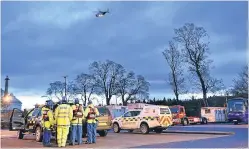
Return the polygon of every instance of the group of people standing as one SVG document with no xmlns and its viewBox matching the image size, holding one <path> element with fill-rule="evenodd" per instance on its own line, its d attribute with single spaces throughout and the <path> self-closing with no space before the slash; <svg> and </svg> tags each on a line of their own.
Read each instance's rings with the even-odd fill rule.
<svg viewBox="0 0 249 149">
<path fill-rule="evenodd" d="M 91 101 L 88 102 L 88 106 L 86 107 L 85 112 L 81 104 L 79 104 L 79 100 L 76 98 L 73 105 L 69 105 L 66 99 L 67 98 L 63 98 L 56 109 L 54 113 L 53 114 L 53 109 L 54 105 L 52 100 L 48 100 L 45 105 L 42 109 L 42 114 L 43 136 L 43 145 L 46 146 L 51 146 L 51 142 L 50 142 L 52 134 L 51 130 L 56 126 L 56 135 L 58 147 L 65 147 L 69 134 L 70 144 L 71 145 L 76 145 L 76 140 L 78 145 L 82 144 L 83 140 L 82 141 L 83 127 L 83 121 L 86 121 L 87 127 L 87 139 L 86 143 L 89 144 L 96 143 L 96 137 L 97 121 L 96 117 L 100 114 L 97 108 L 95 108 Z"/>
</svg>

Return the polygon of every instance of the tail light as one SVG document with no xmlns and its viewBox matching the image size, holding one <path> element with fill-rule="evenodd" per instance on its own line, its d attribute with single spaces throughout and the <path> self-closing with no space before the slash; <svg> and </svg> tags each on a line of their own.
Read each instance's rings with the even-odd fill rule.
<svg viewBox="0 0 249 149">
<path fill-rule="evenodd" d="M 112 124 L 112 116 L 110 114 L 108 117 L 108 122 L 111 127 Z"/>
</svg>

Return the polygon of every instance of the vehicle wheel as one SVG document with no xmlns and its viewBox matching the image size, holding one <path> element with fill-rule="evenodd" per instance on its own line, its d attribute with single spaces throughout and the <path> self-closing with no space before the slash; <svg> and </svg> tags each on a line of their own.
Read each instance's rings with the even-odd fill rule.
<svg viewBox="0 0 249 149">
<path fill-rule="evenodd" d="M 119 123 L 114 123 L 113 125 L 113 129 L 115 133 L 119 133 L 121 129 L 120 128 L 118 124 Z"/>
<path fill-rule="evenodd" d="M 207 119 L 205 118 L 202 119 L 202 124 L 207 124 Z"/>
<path fill-rule="evenodd" d="M 39 127 L 36 127 L 35 133 L 35 137 L 37 142 L 42 142 L 42 136 L 43 138 L 42 133 L 41 127 L 37 126 Z"/>
<path fill-rule="evenodd" d="M 144 134 L 148 134 L 149 132 L 149 128 L 147 124 L 146 123 L 142 123 L 140 126 L 140 131 Z"/>
<path fill-rule="evenodd" d="M 99 131 L 98 134 L 102 137 L 103 137 L 107 136 L 108 132 L 105 130 L 101 131 Z"/>
<path fill-rule="evenodd" d="M 187 119 L 183 119 L 182 125 L 185 126 L 189 125 L 188 124 L 188 120 Z"/>
<path fill-rule="evenodd" d="M 19 139 L 23 139 L 24 137 L 23 131 L 21 130 L 20 129 L 17 133 L 18 140 Z"/>
<path fill-rule="evenodd" d="M 155 132 L 158 133 L 162 133 L 163 129 L 157 128 L 159 129 L 155 129 Z"/>
</svg>

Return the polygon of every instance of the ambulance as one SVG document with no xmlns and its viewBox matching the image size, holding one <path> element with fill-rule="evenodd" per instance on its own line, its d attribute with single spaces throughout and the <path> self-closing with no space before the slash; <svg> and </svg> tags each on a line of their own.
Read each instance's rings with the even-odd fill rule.
<svg viewBox="0 0 249 149">
<path fill-rule="evenodd" d="M 157 133 L 161 133 L 162 131 L 167 129 L 168 127 L 172 125 L 172 115 L 170 110 L 168 106 L 163 106 L 150 105 L 146 106 L 142 107 L 144 108 L 133 109 L 123 114 L 123 115 L 112 120 L 112 124 L 114 132 L 118 133 L 122 130 L 128 130 L 129 132 L 133 132 L 133 130 L 140 130 L 143 134 L 147 134 L 151 131 L 153 131 Z"/>
</svg>

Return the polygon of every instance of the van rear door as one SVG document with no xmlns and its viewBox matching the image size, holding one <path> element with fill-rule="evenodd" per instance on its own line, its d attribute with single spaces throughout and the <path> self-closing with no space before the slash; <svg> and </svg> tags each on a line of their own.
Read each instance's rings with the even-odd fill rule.
<svg viewBox="0 0 249 149">
<path fill-rule="evenodd" d="M 110 127 L 111 125 L 111 121 L 112 119 L 111 114 L 108 108 L 104 107 L 97 107 L 98 110 L 100 115 L 99 116 L 98 118 L 97 116 L 98 122 L 98 127 Z"/>
<path fill-rule="evenodd" d="M 160 108 L 159 119 L 159 123 L 160 123 L 162 127 L 166 127 L 171 126 L 173 122 L 172 121 L 172 115 L 170 110 L 169 107 L 163 106 L 161 107 Z"/>
<path fill-rule="evenodd" d="M 11 115 L 10 120 L 9 130 L 11 131 L 15 131 L 19 130 L 24 129 L 25 125 L 24 112 L 18 109 L 14 108 Z"/>
</svg>

